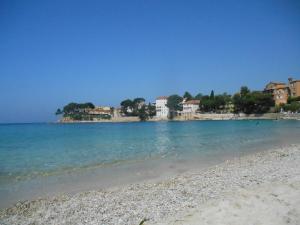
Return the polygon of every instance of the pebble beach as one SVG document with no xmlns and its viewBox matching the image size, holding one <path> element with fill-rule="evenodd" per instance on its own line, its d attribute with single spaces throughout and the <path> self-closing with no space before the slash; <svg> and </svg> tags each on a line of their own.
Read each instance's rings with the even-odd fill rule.
<svg viewBox="0 0 300 225">
<path fill-rule="evenodd" d="M 234 218 L 238 221 L 247 218 L 249 210 L 245 207 L 243 215 L 243 206 L 247 205 L 255 210 L 256 204 L 252 197 L 258 195 L 257 199 L 267 198 L 269 201 L 261 201 L 268 207 L 273 207 L 274 212 L 282 207 L 287 211 L 280 210 L 283 215 L 277 213 L 281 220 L 277 219 L 275 224 L 299 224 L 300 212 L 300 202 L 295 200 L 300 199 L 300 145 L 288 145 L 279 148 L 261 152 L 226 161 L 221 164 L 205 169 L 197 171 L 190 171 L 159 182 L 148 182 L 107 189 L 41 199 L 30 201 L 20 202 L 9 208 L 0 210 L 0 224 L 111 224 L 139 224 L 144 220 L 143 224 L 198 224 L 199 218 L 204 224 L 235 224 Z M 265 213 L 260 209 L 256 218 L 260 224 L 271 224 L 269 215 L 259 217 L 259 213 Z M 237 206 L 239 216 L 230 215 L 222 210 L 228 208 Z M 208 220 L 212 218 L 219 219 L 220 222 Z M 276 188 L 284 190 L 276 194 Z M 289 196 L 281 196 L 281 192 Z M 279 202 L 279 207 L 274 203 Z M 228 219 L 226 223 L 224 217 Z"/>
</svg>

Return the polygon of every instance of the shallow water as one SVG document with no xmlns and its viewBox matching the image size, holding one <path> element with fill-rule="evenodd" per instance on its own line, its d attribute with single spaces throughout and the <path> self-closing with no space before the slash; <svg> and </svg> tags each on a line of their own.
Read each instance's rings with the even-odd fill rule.
<svg viewBox="0 0 300 225">
<path fill-rule="evenodd" d="M 206 167 L 220 162 L 225 159 L 253 152 L 291 144 L 298 144 L 300 135 L 300 121 L 248 120 L 250 121 L 212 121 L 121 123 L 69 124 L 0 124 L 0 206 L 3 207 L 16 201 L 21 200 L 60 193 L 94 189 L 137 182 L 141 180 L 159 178 L 193 169 Z"/>
</svg>

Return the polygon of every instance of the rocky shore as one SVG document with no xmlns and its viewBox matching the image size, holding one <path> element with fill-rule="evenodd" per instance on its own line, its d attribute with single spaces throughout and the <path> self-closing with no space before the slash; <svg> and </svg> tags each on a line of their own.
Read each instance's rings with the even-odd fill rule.
<svg viewBox="0 0 300 225">
<path fill-rule="evenodd" d="M 12 207 L 0 210 L 0 224 L 123 224 L 138 225 L 141 221 L 146 220 L 143 224 L 198 224 L 200 218 L 204 224 L 209 224 L 209 217 L 225 219 L 226 215 L 222 210 L 232 203 L 233 199 L 243 200 L 242 202 L 257 213 L 263 213 L 263 207 L 256 209 L 252 198 L 264 197 L 260 193 L 266 193 L 269 197 L 267 201 L 263 201 L 266 206 L 278 211 L 282 212 L 281 220 L 275 220 L 278 222 L 282 221 L 286 224 L 297 224 L 299 220 L 299 207 L 294 209 L 295 201 L 300 198 L 299 194 L 300 170 L 300 145 L 290 145 L 280 148 L 262 152 L 227 161 L 219 165 L 199 171 L 192 171 L 161 182 L 136 184 L 105 190 L 92 191 L 68 196 L 60 196 L 50 199 L 41 199 L 34 201 L 19 203 Z M 284 202 L 277 207 L 275 202 L 280 201 L 281 192 L 276 190 L 284 187 L 284 193 L 289 194 L 289 199 L 296 199 L 293 203 Z M 271 224 L 262 219 L 262 224 Z M 244 197 L 246 191 L 250 200 Z M 242 213 L 240 221 L 246 218 Z M 243 222 L 239 224 L 250 224 Z M 206 221 L 203 220 L 203 214 Z"/>
<path fill-rule="evenodd" d="M 189 114 L 185 115 L 177 116 L 173 118 L 173 121 L 190 121 L 213 120 L 279 120 L 283 119 L 288 120 L 300 120 L 300 114 L 298 113 L 290 114 L 276 113 L 254 114 L 245 114 L 239 113 L 241 114 L 226 113 L 222 114 L 210 113 L 197 113 L 195 114 Z M 113 117 L 112 119 L 108 119 L 89 121 L 81 121 L 65 120 L 63 119 L 58 122 L 63 123 L 105 123 L 107 122 L 112 123 L 117 122 L 115 123 L 126 122 L 138 122 L 141 120 L 137 117 Z M 147 120 L 150 121 L 154 122 L 161 121 L 168 121 L 168 119 L 166 118 L 158 118 L 154 117 Z"/>
</svg>

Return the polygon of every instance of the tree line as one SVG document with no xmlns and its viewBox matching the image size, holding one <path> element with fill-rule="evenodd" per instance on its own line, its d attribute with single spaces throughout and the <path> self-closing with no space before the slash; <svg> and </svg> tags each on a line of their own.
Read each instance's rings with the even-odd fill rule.
<svg viewBox="0 0 300 225">
<path fill-rule="evenodd" d="M 289 96 L 287 102 L 287 104 L 281 104 L 275 107 L 275 111 L 277 112 L 281 112 L 282 110 L 286 112 L 300 112 L 300 96 L 296 97 L 293 97 Z"/>
<path fill-rule="evenodd" d="M 169 118 L 173 118 L 179 112 L 183 110 L 183 101 L 196 100 L 200 100 L 199 108 L 199 112 L 206 113 L 226 113 L 230 112 L 232 113 L 259 114 L 269 112 L 273 107 L 275 112 L 280 112 L 281 110 L 295 112 L 300 112 L 300 97 L 289 97 L 287 104 L 276 106 L 275 105 L 272 94 L 266 93 L 259 91 L 252 91 L 246 86 L 242 86 L 239 92 L 233 95 L 225 93 L 215 95 L 214 90 L 211 91 L 210 95 L 204 95 L 200 93 L 194 96 L 187 91 L 181 96 L 177 94 L 170 95 L 167 100 L 167 106 L 169 109 Z M 156 109 L 154 105 L 150 103 L 146 104 L 145 98 L 141 97 L 139 97 L 132 99 L 125 99 L 120 103 L 121 109 L 121 113 L 125 116 L 134 116 L 139 117 L 141 121 L 144 121 L 154 117 L 156 114 Z M 76 103 L 72 102 L 63 107 L 63 110 L 59 109 L 56 112 L 57 115 L 62 114 L 78 120 L 82 119 L 86 109 L 93 109 L 95 108 L 94 104 L 89 102 L 85 103 Z"/>
<path fill-rule="evenodd" d="M 123 101 L 120 103 L 121 107 L 121 113 L 125 115 L 126 116 L 135 116 L 139 117 L 141 121 L 144 121 L 149 119 L 156 115 L 156 110 L 155 106 L 150 103 L 147 106 L 145 103 L 145 99 L 140 97 L 139 97 L 132 100 L 131 99 L 127 99 Z"/>
<path fill-rule="evenodd" d="M 68 117 L 75 120 L 91 120 L 91 118 L 86 111 L 89 109 L 93 109 L 95 108 L 94 104 L 90 102 L 84 103 L 78 103 L 72 102 L 64 106 L 62 110 L 60 108 L 58 109 L 57 110 L 55 114 L 58 115 L 63 115 L 63 117 Z"/>
<path fill-rule="evenodd" d="M 226 93 L 215 95 L 214 90 L 211 91 L 210 95 L 203 95 L 200 93 L 193 97 L 189 92 L 185 92 L 182 97 L 176 94 L 172 95 L 168 97 L 167 106 L 169 109 L 171 118 L 175 116 L 179 112 L 183 110 L 182 103 L 184 99 L 186 101 L 191 100 L 200 100 L 199 108 L 199 112 L 208 113 L 225 113 L 229 112 L 236 113 L 242 113 L 249 114 L 254 113 L 259 114 L 268 112 L 273 106 L 274 108 L 275 103 L 271 94 L 260 92 L 262 91 L 251 91 L 247 86 L 242 86 L 239 92 L 232 96 Z"/>
</svg>

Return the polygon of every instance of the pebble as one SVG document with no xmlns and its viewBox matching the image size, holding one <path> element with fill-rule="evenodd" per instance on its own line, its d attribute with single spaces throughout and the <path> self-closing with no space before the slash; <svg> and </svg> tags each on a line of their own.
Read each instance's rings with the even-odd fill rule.
<svg viewBox="0 0 300 225">
<path fill-rule="evenodd" d="M 285 181 L 292 177 L 300 174 L 300 145 L 290 145 L 285 147 L 258 153 L 227 161 L 219 165 L 207 169 L 203 171 L 193 172 L 187 172 L 165 181 L 154 183 L 141 183 L 119 188 L 79 193 L 72 196 L 59 196 L 54 198 L 40 199 L 28 202 L 20 202 L 9 208 L 0 210 L 0 224 L 6 225 L 7 224 L 45 224 L 49 225 L 62 224 L 95 224 L 116 225 L 120 224 L 137 225 L 144 219 L 150 220 L 144 224 L 155 224 L 173 216 L 180 218 L 180 214 L 184 212 L 189 208 L 193 208 L 213 198 L 221 198 L 223 194 L 241 187 L 246 188 L 276 181 Z"/>
</svg>

